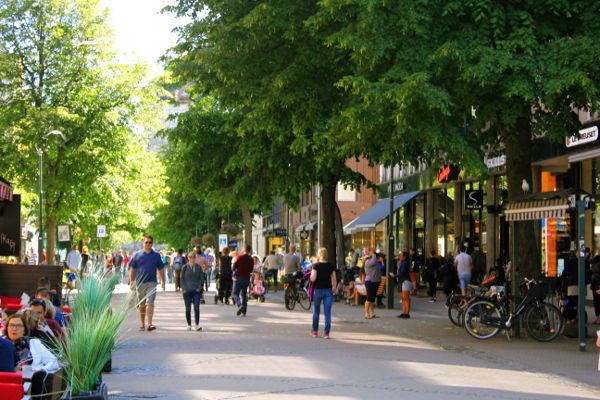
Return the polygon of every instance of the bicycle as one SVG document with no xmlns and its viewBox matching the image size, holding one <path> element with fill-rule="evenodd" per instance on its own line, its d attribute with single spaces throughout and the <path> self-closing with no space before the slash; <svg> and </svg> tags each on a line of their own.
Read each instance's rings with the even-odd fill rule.
<svg viewBox="0 0 600 400">
<path fill-rule="evenodd" d="M 457 326 L 464 326 L 464 313 L 470 303 L 475 300 L 480 299 L 484 296 L 486 289 L 478 286 L 469 285 L 468 289 L 468 293 L 466 296 L 462 296 L 456 289 L 446 298 L 446 306 L 448 310 L 448 317 L 453 324 Z"/>
<path fill-rule="evenodd" d="M 286 309 L 290 310 L 290 311 L 294 309 L 297 302 L 305 310 L 309 310 L 313 304 L 309 294 L 307 284 L 308 280 L 303 272 L 299 272 L 290 279 L 289 278 L 284 281 L 284 300 Z"/>
<path fill-rule="evenodd" d="M 558 308 L 552 304 L 545 303 L 546 286 L 536 280 L 525 278 L 523 284 L 527 289 L 527 294 L 515 308 L 514 314 L 509 312 L 509 306 L 508 297 L 501 291 L 496 294 L 496 300 L 477 300 L 470 304 L 465 312 L 465 330 L 473 337 L 480 340 L 484 340 L 492 338 L 502 330 L 506 332 L 510 340 L 510 330 L 516 317 L 523 315 L 523 323 L 528 334 L 537 341 L 547 342 L 556 338 L 562 330 L 564 321 Z"/>
</svg>

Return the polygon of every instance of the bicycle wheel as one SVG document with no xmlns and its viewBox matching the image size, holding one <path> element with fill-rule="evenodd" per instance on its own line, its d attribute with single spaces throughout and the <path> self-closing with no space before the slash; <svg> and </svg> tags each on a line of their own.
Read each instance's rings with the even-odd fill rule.
<svg viewBox="0 0 600 400">
<path fill-rule="evenodd" d="M 448 304 L 448 316 L 450 320 L 454 325 L 458 326 L 462 326 L 464 323 L 461 316 L 462 312 L 460 304 L 462 298 L 455 296 Z"/>
<path fill-rule="evenodd" d="M 309 296 L 306 292 L 305 290 L 300 290 L 298 293 L 298 302 L 303 309 L 308 311 L 311 307 L 311 302 Z"/>
<path fill-rule="evenodd" d="M 291 287 L 293 286 L 289 286 L 285 289 L 284 298 L 286 310 L 287 309 L 291 311 L 295 308 L 296 300 L 295 290 Z"/>
<path fill-rule="evenodd" d="M 551 304 L 543 303 L 536 304 L 532 304 L 525 313 L 524 318 L 525 327 L 530 336 L 536 340 L 543 342 L 551 341 L 559 335 L 563 325 L 563 319 L 561 314 L 557 307 Z"/>
<path fill-rule="evenodd" d="M 497 324 L 501 321 L 501 314 L 494 304 L 486 300 L 474 301 L 469 305 L 464 313 L 464 325 L 467 332 L 473 337 L 480 340 L 485 340 L 493 337 L 501 330 Z"/>
</svg>

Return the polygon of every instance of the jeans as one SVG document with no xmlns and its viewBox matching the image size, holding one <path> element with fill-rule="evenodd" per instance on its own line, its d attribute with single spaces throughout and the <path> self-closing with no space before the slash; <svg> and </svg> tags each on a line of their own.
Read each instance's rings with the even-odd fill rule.
<svg viewBox="0 0 600 400">
<path fill-rule="evenodd" d="M 313 298 L 313 313 L 312 332 L 318 332 L 319 319 L 320 315 L 320 310 L 321 302 L 323 302 L 323 305 L 325 317 L 325 328 L 324 333 L 329 334 L 331 327 L 331 310 L 334 298 L 332 289 L 314 289 Z"/>
<path fill-rule="evenodd" d="M 205 290 L 208 291 L 209 289 L 210 284 L 212 275 L 212 268 L 208 268 L 205 272 L 205 279 L 204 283 L 205 287 Z"/>
<path fill-rule="evenodd" d="M 199 325 L 200 313 L 200 292 L 195 291 L 189 292 L 183 292 L 183 297 L 185 305 L 185 313 L 186 319 L 188 326 L 191 326 L 191 307 L 192 301 L 194 306 L 195 321 L 195 325 Z"/>
<path fill-rule="evenodd" d="M 249 286 L 250 278 L 249 276 L 245 277 L 237 277 L 237 279 L 234 283 L 233 296 L 235 303 L 238 307 L 242 307 L 245 310 L 247 307 L 248 293 L 247 291 Z M 241 303 L 240 300 L 240 291 L 241 293 Z"/>
</svg>

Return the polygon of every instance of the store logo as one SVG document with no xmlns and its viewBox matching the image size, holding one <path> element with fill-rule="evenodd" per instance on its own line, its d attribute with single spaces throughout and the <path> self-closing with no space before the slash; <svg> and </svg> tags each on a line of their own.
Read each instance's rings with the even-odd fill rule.
<svg viewBox="0 0 600 400">
<path fill-rule="evenodd" d="M 598 126 L 594 126 L 589 128 L 583 129 L 578 132 L 578 134 L 572 136 L 566 137 L 565 141 L 566 147 L 572 147 L 596 141 L 598 138 Z"/>
<path fill-rule="evenodd" d="M 438 183 L 444 183 L 452 181 L 457 179 L 460 173 L 460 169 L 456 165 L 448 164 L 449 165 L 444 165 L 438 170 L 437 179 Z"/>
<path fill-rule="evenodd" d="M 465 209 L 470 210 L 479 210 L 483 208 L 483 190 L 465 190 Z"/>
</svg>

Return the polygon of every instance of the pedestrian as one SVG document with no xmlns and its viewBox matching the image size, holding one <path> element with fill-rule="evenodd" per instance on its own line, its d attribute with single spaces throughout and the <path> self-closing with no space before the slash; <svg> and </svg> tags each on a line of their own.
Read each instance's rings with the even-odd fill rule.
<svg viewBox="0 0 600 400">
<path fill-rule="evenodd" d="M 235 277 L 233 292 L 234 301 L 238 308 L 237 313 L 235 314 L 246 316 L 247 311 L 248 293 L 248 289 L 250 281 L 250 276 L 253 270 L 254 261 L 250 255 L 251 249 L 250 245 L 246 244 L 243 247 L 242 254 L 238 256 L 233 267 L 233 273 Z"/>
<path fill-rule="evenodd" d="M 203 269 L 196 262 L 196 255 L 191 251 L 188 256 L 188 261 L 181 270 L 180 282 L 185 306 L 185 315 L 187 323 L 187 330 L 191 331 L 191 305 L 193 304 L 194 308 L 195 328 L 196 331 L 201 331 L 200 322 L 200 300 L 204 282 L 205 276 Z"/>
<path fill-rule="evenodd" d="M 264 259 L 264 264 L 267 270 L 268 275 L 273 278 L 274 287 L 273 292 L 277 292 L 278 280 L 279 258 L 276 254 L 275 250 L 271 250 L 270 254 Z"/>
<path fill-rule="evenodd" d="M 212 280 L 212 275 L 214 268 L 215 270 L 215 265 L 216 261 L 211 249 L 209 248 L 205 251 L 206 256 L 206 262 L 207 266 L 206 271 L 205 288 L 207 292 L 209 289 L 210 284 Z"/>
<path fill-rule="evenodd" d="M 403 250 L 399 255 L 399 261 L 397 265 L 397 270 L 396 274 L 397 278 L 397 282 L 402 301 L 402 314 L 398 315 L 398 318 L 406 319 L 410 318 L 410 296 L 412 288 L 412 281 L 410 276 L 409 253 Z"/>
<path fill-rule="evenodd" d="M 130 261 L 130 289 L 135 289 L 137 293 L 140 322 L 139 330 L 142 331 L 146 330 L 145 323 L 146 317 L 148 322 L 147 331 L 153 331 L 157 327 L 153 324 L 154 304 L 156 295 L 157 277 L 157 271 L 160 276 L 162 288 L 165 289 L 165 275 L 164 266 L 160 254 L 153 250 L 153 237 L 147 234 L 143 239 L 143 249 L 135 253 Z"/>
<path fill-rule="evenodd" d="M 367 295 L 364 306 L 364 319 L 371 319 L 376 317 L 374 310 L 376 295 L 381 279 L 381 274 L 377 264 L 378 262 L 374 248 L 369 248 L 367 254 L 362 258 L 366 276 L 365 283 Z"/>
<path fill-rule="evenodd" d="M 113 263 L 115 274 L 117 274 L 119 278 L 119 282 L 122 283 L 122 277 L 123 259 L 124 261 L 123 253 L 123 249 L 118 249 L 120 250 L 114 254 L 113 259 Z"/>
<path fill-rule="evenodd" d="M 411 295 L 416 296 L 417 294 L 418 286 L 420 279 L 420 270 L 423 263 L 421 256 L 416 248 L 410 248 L 410 257 L 409 261 L 410 267 L 410 279 L 412 283 L 412 290 Z"/>
<path fill-rule="evenodd" d="M 467 247 L 463 244 L 459 248 L 459 254 L 455 258 L 454 262 L 457 272 L 457 274 L 460 286 L 461 294 L 464 298 L 467 294 L 467 289 L 469 284 L 470 284 L 473 265 L 472 258 L 467 252 Z"/>
<path fill-rule="evenodd" d="M 183 267 L 186 263 L 186 259 L 183 255 L 183 249 L 179 249 L 176 256 L 174 257 L 173 266 L 174 276 L 175 292 L 179 291 L 181 288 L 180 280 L 181 278 L 181 271 Z"/>
<path fill-rule="evenodd" d="M 66 263 L 69 268 L 73 273 L 77 273 L 78 272 L 81 265 L 81 255 L 77 249 L 77 246 L 74 245 L 67 255 L 66 258 Z"/>
<path fill-rule="evenodd" d="M 328 253 L 326 248 L 319 248 L 317 255 L 317 262 L 313 267 L 310 276 L 310 280 L 313 284 L 313 311 L 312 330 L 311 334 L 313 338 L 318 338 L 318 329 L 320 314 L 321 303 L 323 303 L 323 310 L 325 318 L 324 338 L 329 340 L 331 328 L 331 311 L 334 297 L 334 291 L 337 287 L 336 270 L 335 266 L 328 261 Z"/>
<path fill-rule="evenodd" d="M 88 266 L 88 261 L 91 261 L 89 251 L 87 246 L 83 246 L 82 248 L 81 255 L 81 265 L 79 270 L 80 272 L 80 278 L 82 278 L 87 275 L 90 271 L 88 270 L 89 264 Z"/>
<path fill-rule="evenodd" d="M 229 248 L 225 246 L 222 250 L 222 254 L 219 260 L 219 286 L 218 291 L 217 298 L 220 302 L 228 305 L 231 294 L 233 284 L 232 275 L 232 258 L 229 254 Z"/>
<path fill-rule="evenodd" d="M 30 250 L 30 254 L 28 260 L 28 264 L 31 265 L 37 265 L 38 261 L 38 256 L 33 247 Z"/>
<path fill-rule="evenodd" d="M 423 274 L 423 278 L 428 284 L 428 291 L 427 293 L 430 298 L 430 302 L 437 302 L 437 280 L 439 275 L 440 265 L 440 261 L 436 254 L 435 250 L 432 249 L 425 263 Z"/>
<path fill-rule="evenodd" d="M 386 256 L 382 253 L 378 253 L 377 256 L 378 263 L 377 265 L 379 269 L 382 278 L 383 277 L 387 276 L 386 260 Z M 385 308 L 385 305 L 383 303 L 384 292 L 376 296 L 376 306 L 379 308 Z"/>
</svg>

